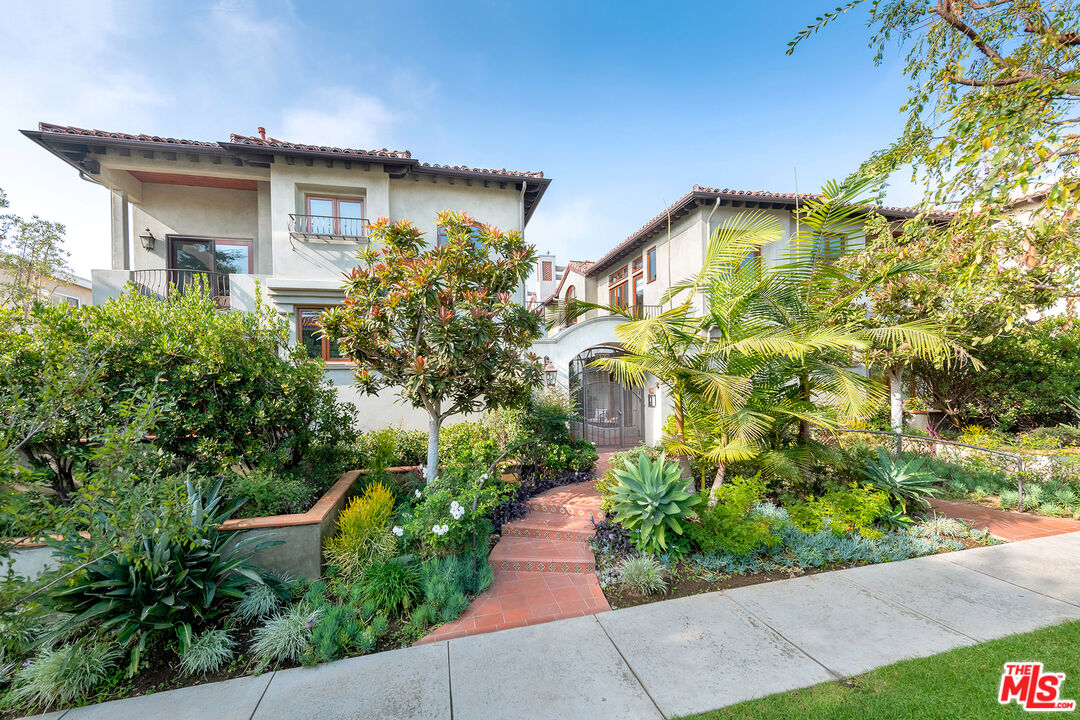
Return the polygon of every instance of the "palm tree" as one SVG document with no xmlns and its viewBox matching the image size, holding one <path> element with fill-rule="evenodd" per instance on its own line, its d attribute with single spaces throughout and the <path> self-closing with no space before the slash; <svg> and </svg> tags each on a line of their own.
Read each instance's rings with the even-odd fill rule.
<svg viewBox="0 0 1080 720">
<path fill-rule="evenodd" d="M 812 427 L 828 429 L 869 416 L 884 398 L 884 386 L 852 368 L 860 354 L 875 347 L 905 345 L 911 353 L 932 359 L 963 353 L 940 329 L 927 322 L 877 328 L 866 322 L 866 309 L 859 304 L 868 286 L 899 272 L 912 272 L 908 266 L 862 280 L 848 278 L 830 265 L 830 246 L 846 247 L 865 223 L 865 211 L 856 198 L 867 188 L 863 183 L 832 183 L 800 213 L 800 226 L 778 265 L 770 267 L 760 262 L 760 248 L 784 239 L 783 228 L 775 218 L 758 210 L 729 218 L 712 234 L 701 271 L 668 289 L 660 302 L 672 308 L 652 318 L 635 318 L 629 309 L 576 302 L 570 314 L 596 307 L 627 319 L 615 331 L 627 354 L 595 361 L 625 385 L 642 386 L 653 376 L 669 391 L 673 405 L 673 431 L 663 439 L 668 451 L 684 462 L 693 457 L 717 466 L 709 502 L 714 502 L 728 464 L 765 455 L 764 465 L 777 474 L 801 474 L 824 446 L 812 439 Z"/>
</svg>

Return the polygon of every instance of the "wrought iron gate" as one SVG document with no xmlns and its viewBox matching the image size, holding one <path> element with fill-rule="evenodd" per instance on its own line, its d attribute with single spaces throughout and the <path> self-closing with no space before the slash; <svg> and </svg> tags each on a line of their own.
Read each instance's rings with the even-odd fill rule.
<svg viewBox="0 0 1080 720">
<path fill-rule="evenodd" d="M 640 444 L 644 438 L 644 405 L 642 388 L 623 387 L 607 370 L 590 365 L 597 359 L 603 357 L 615 357 L 624 353 L 620 348 L 600 346 L 588 350 L 577 356 L 570 364 L 570 394 L 577 404 L 579 415 L 573 426 L 576 435 L 592 442 L 599 447 L 624 448 Z"/>
</svg>

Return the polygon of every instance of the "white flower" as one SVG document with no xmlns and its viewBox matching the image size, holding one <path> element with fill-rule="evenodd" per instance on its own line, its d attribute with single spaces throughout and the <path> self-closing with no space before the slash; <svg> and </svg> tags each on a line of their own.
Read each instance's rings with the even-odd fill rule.
<svg viewBox="0 0 1080 720">
<path fill-rule="evenodd" d="M 416 498 L 420 498 L 422 494 L 420 489 L 416 489 L 414 492 L 414 494 Z"/>
<path fill-rule="evenodd" d="M 445 524 L 441 525 L 436 525 L 432 527 L 432 532 L 438 536 L 444 535 L 449 529 L 448 525 Z"/>
<path fill-rule="evenodd" d="M 443 524 L 441 527 L 442 532 L 440 534 L 444 534 L 448 532 L 449 528 L 447 524 Z"/>
<path fill-rule="evenodd" d="M 455 501 L 451 504 L 450 513 L 455 520 L 459 519 L 463 516 L 465 512 L 465 508 L 463 507 Z"/>
<path fill-rule="evenodd" d="M 398 537 L 402 537 L 404 532 L 402 528 L 398 526 L 396 526 L 392 528 L 392 533 Z"/>
</svg>

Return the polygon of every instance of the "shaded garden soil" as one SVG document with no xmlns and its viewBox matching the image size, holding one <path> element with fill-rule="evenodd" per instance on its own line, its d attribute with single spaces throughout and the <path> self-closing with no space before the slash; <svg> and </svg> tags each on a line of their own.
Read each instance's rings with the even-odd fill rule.
<svg viewBox="0 0 1080 720">
<path fill-rule="evenodd" d="M 630 588 L 619 586 L 603 588 L 604 594 L 613 610 L 718 591 L 811 575 L 856 567 L 873 563 L 840 563 L 824 567 L 735 575 L 720 576 L 718 580 L 710 580 L 703 577 L 688 564 L 679 564 L 674 572 L 668 573 L 668 591 L 645 596 Z M 959 539 L 965 550 L 984 546 L 984 544 L 970 538 Z"/>
</svg>

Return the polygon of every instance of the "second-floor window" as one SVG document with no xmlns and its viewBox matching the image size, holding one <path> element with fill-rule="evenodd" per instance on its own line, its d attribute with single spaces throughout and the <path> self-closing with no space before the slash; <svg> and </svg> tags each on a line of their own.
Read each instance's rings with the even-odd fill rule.
<svg viewBox="0 0 1080 720">
<path fill-rule="evenodd" d="M 316 360 L 320 359 L 327 362 L 349 360 L 340 353 L 338 343 L 322 335 L 320 317 L 325 308 L 321 307 L 309 307 L 297 309 L 297 340 L 305 349 L 309 357 Z"/>
<path fill-rule="evenodd" d="M 482 244 L 480 237 L 480 228 L 478 224 L 474 224 L 470 229 L 470 235 L 475 247 L 480 248 Z M 445 228 L 441 225 L 437 227 L 436 240 L 437 246 L 443 246 L 447 241 L 447 233 Z"/>
<path fill-rule="evenodd" d="M 814 252 L 816 257 L 826 262 L 833 262 L 840 258 L 847 250 L 847 239 L 844 235 L 832 233 L 814 237 Z"/>
<path fill-rule="evenodd" d="M 354 236 L 359 237 L 363 236 L 364 214 L 363 199 L 319 196 L 307 196 L 306 201 L 309 226 L 307 232 L 324 235 Z"/>
<path fill-rule="evenodd" d="M 652 282 L 656 280 L 657 276 L 656 247 L 651 247 L 647 253 L 647 282 Z"/>
</svg>

